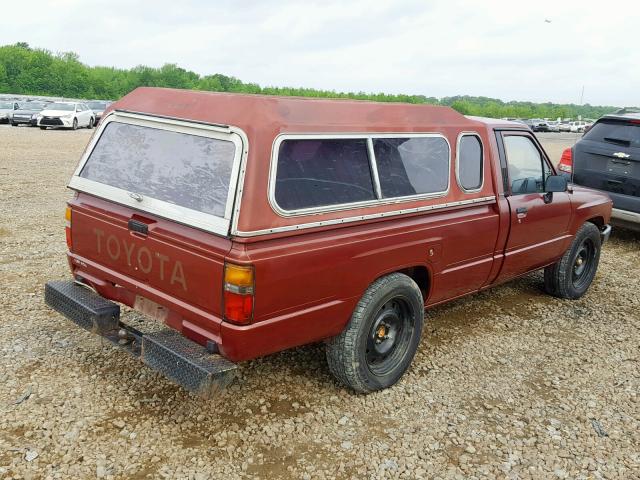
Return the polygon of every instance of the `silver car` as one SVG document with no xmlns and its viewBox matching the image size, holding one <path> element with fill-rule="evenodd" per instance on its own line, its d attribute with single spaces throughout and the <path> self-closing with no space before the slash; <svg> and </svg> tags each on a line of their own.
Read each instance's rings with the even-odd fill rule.
<svg viewBox="0 0 640 480">
<path fill-rule="evenodd" d="M 13 112 L 19 108 L 19 102 L 11 100 L 13 101 L 0 101 L 0 123 L 9 123 L 13 115 Z"/>
</svg>

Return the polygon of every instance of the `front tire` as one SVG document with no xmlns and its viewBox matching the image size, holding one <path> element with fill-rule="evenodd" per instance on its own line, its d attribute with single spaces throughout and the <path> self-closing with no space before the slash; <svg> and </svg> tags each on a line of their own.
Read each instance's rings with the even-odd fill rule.
<svg viewBox="0 0 640 480">
<path fill-rule="evenodd" d="M 74 118 L 73 121 L 72 126 L 72 130 L 77 130 L 78 126 L 78 122 L 77 118 Z"/>
<path fill-rule="evenodd" d="M 367 393 L 390 387 L 398 381 L 409 367 L 415 355 L 421 336 L 424 318 L 424 304 L 422 294 L 416 283 L 408 276 L 398 273 L 393 273 L 377 280 L 371 284 L 358 303 L 347 326 L 342 333 L 328 341 L 326 347 L 326 355 L 330 372 L 342 383 L 360 393 Z"/>
<path fill-rule="evenodd" d="M 580 227 L 570 247 L 556 264 L 546 267 L 544 271 L 544 282 L 546 293 L 564 299 L 578 299 L 586 293 L 595 276 L 599 262 L 601 247 L 600 231 L 594 223 L 587 222 Z"/>
<path fill-rule="evenodd" d="M 87 126 L 88 129 L 93 129 L 94 125 L 94 120 L 95 119 L 91 118 Z"/>
</svg>

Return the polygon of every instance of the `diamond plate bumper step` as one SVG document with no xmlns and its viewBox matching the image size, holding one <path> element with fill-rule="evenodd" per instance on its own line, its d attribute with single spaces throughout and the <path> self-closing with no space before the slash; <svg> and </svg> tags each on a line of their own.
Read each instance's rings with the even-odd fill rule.
<svg viewBox="0 0 640 480">
<path fill-rule="evenodd" d="M 146 365 L 159 372 L 178 385 L 205 398 L 212 398 L 231 383 L 235 375 L 236 365 L 220 355 L 208 353 L 204 347 L 188 339 L 175 330 L 167 328 L 151 333 L 144 333 L 121 322 L 119 305 L 104 298 L 92 290 L 71 281 L 50 281 L 45 286 L 45 301 L 52 308 L 65 316 L 81 327 L 105 338 L 120 348 L 141 359 Z M 126 330 L 129 341 L 123 342 L 118 333 L 122 329 Z"/>
</svg>

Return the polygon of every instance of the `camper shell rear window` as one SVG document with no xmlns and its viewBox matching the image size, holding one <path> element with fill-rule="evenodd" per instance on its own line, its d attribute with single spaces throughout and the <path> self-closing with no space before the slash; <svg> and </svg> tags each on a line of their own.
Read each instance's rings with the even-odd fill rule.
<svg viewBox="0 0 640 480">
<path fill-rule="evenodd" d="M 117 111 L 107 117 L 89 146 L 69 184 L 70 188 L 214 233 L 228 236 L 231 220 L 243 143 L 242 136 L 225 127 Z"/>
<path fill-rule="evenodd" d="M 125 190 L 140 195 L 220 217 L 224 217 L 233 164 L 235 147 L 232 142 L 213 138 L 118 122 L 109 122 L 80 173 L 80 177 Z"/>
</svg>

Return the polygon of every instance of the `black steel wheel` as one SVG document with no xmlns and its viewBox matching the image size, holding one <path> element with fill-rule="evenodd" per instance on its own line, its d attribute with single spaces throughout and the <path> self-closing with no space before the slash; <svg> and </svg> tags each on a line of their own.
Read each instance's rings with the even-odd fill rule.
<svg viewBox="0 0 640 480">
<path fill-rule="evenodd" d="M 576 299 L 584 295 L 590 286 L 595 276 L 598 267 L 601 249 L 600 231 L 596 225 L 588 222 L 582 225 L 576 234 L 571 245 L 560 260 L 555 264 L 545 268 L 544 277 L 546 292 L 559 298 Z"/>
<path fill-rule="evenodd" d="M 575 288 L 579 290 L 586 289 L 594 276 L 597 265 L 595 262 L 596 254 L 596 248 L 592 239 L 587 236 L 582 242 L 578 248 L 573 265 L 572 281 Z"/>
<path fill-rule="evenodd" d="M 417 349 L 421 335 L 424 316 L 424 305 L 421 291 L 414 281 L 404 274 L 394 273 L 379 279 L 370 286 L 360 300 L 345 330 L 341 334 L 327 341 L 327 359 L 330 370 L 337 379 L 357 392 L 366 393 L 386 388 L 396 383 L 410 366 Z"/>
<path fill-rule="evenodd" d="M 412 333 L 413 314 L 406 298 L 400 297 L 393 297 L 380 308 L 373 321 L 367 338 L 366 351 L 366 357 L 367 367 L 376 375 L 385 375 L 391 371 L 398 362 L 399 357 L 403 356 L 407 347 L 409 338 Z"/>
</svg>

